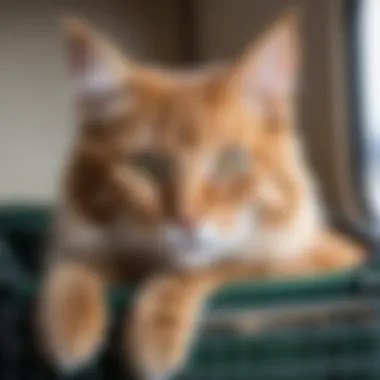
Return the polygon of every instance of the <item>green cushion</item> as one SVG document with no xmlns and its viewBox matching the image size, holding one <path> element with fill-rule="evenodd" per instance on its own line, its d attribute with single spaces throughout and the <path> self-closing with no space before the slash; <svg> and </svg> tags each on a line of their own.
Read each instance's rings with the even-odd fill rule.
<svg viewBox="0 0 380 380">
<path fill-rule="evenodd" d="M 244 332 L 205 328 L 194 346 L 186 369 L 178 378 L 182 380 L 198 379 L 254 380 L 315 380 L 380 379 L 380 371 L 375 364 L 380 347 L 379 324 L 374 316 L 364 322 L 347 319 L 326 321 L 312 327 L 308 324 L 283 328 L 274 328 L 255 334 Z M 3 354 L 9 355 L 5 362 L 9 367 L 5 373 L 0 366 L 0 377 L 5 380 L 30 378 L 37 379 L 59 379 L 44 368 L 40 361 L 33 359 L 34 351 L 28 348 L 28 340 L 15 327 L 18 320 L 22 324 L 27 317 L 26 308 L 40 285 L 38 260 L 51 219 L 51 209 L 47 206 L 34 205 L 0 207 L 0 264 L 2 268 L 11 268 L 15 279 L 6 296 L 1 299 L 0 316 L 0 365 Z M 211 316 L 219 312 L 227 311 L 238 317 L 244 311 L 281 305 L 363 298 L 369 268 L 358 268 L 357 270 L 332 273 L 316 276 L 240 282 L 223 287 L 210 298 L 205 316 Z M 101 360 L 74 378 L 82 380 L 126 379 L 120 367 L 115 364 L 116 351 L 112 351 Z M 109 303 L 116 316 L 133 300 L 134 290 L 133 285 L 110 289 Z M 11 351 L 15 344 L 18 348 Z"/>
<path fill-rule="evenodd" d="M 215 295 L 210 303 L 213 307 L 222 308 L 235 308 L 256 306 L 268 303 L 291 299 L 298 300 L 341 296 L 354 290 L 359 286 L 361 270 L 341 271 L 319 275 L 295 278 L 283 278 L 241 282 L 227 286 L 219 293 Z M 47 206 L 37 205 L 29 206 L 20 205 L 16 206 L 6 206 L 0 207 L 0 234 L 13 252 L 14 260 L 20 261 L 20 269 L 30 271 L 37 267 L 36 259 L 40 254 L 43 247 L 44 237 L 49 227 L 52 215 L 51 209 Z M 126 294 L 132 292 L 129 287 L 113 289 L 113 296 L 116 302 L 120 301 L 125 302 Z M 38 278 L 34 281 L 28 281 L 19 286 L 27 293 L 33 292 L 38 283 Z"/>
</svg>

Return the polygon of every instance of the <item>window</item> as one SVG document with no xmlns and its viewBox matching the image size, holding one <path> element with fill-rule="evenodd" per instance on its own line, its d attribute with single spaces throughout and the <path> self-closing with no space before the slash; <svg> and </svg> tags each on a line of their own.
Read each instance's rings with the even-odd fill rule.
<svg viewBox="0 0 380 380">
<path fill-rule="evenodd" d="M 359 0 L 357 11 L 357 42 L 356 51 L 358 55 L 357 59 L 358 69 L 357 71 L 358 79 L 355 97 L 360 104 L 356 105 L 360 110 L 360 126 L 362 130 L 364 147 L 363 152 L 364 187 L 365 195 L 368 200 L 370 210 L 376 220 L 380 221 L 380 0 Z"/>
</svg>

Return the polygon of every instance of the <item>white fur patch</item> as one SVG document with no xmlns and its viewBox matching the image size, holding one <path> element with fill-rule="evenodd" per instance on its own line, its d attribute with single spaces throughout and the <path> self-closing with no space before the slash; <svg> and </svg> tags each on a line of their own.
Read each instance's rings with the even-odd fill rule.
<svg viewBox="0 0 380 380">
<path fill-rule="evenodd" d="M 116 88 L 117 84 L 116 78 L 113 77 L 108 69 L 106 69 L 98 64 L 96 66 L 95 64 L 90 67 L 79 77 L 75 81 L 75 85 L 77 93 L 80 98 L 85 99 L 98 98 L 102 94 L 107 93 L 112 89 Z"/>
<path fill-rule="evenodd" d="M 170 254 L 174 264 L 185 267 L 193 267 L 206 265 L 218 259 L 223 258 L 239 251 L 245 251 L 247 243 L 249 242 L 253 227 L 253 217 L 248 211 L 239 213 L 236 219 L 234 227 L 228 230 L 218 227 L 218 225 L 210 221 L 202 221 L 193 231 L 189 232 L 175 225 L 169 225 L 164 227 L 164 233 L 165 245 L 169 248 Z"/>
</svg>

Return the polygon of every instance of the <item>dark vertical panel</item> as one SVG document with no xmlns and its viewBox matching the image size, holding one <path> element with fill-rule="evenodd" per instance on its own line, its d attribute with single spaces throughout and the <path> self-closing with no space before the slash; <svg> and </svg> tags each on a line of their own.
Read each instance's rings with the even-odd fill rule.
<svg viewBox="0 0 380 380">
<path fill-rule="evenodd" d="M 198 37 L 197 23 L 197 19 L 195 11 L 195 5 L 194 0 L 183 0 L 178 4 L 180 4 L 178 13 L 180 24 L 180 49 L 179 54 L 181 58 L 181 62 L 186 65 L 195 63 L 199 57 L 199 47 L 197 41 Z"/>
</svg>

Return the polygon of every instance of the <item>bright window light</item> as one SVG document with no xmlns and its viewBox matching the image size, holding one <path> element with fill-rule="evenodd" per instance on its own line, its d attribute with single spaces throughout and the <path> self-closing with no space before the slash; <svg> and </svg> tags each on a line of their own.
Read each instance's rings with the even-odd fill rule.
<svg viewBox="0 0 380 380">
<path fill-rule="evenodd" d="M 360 106 L 363 112 L 363 125 L 365 136 L 366 150 L 365 148 L 366 160 L 366 184 L 367 193 L 376 215 L 380 221 L 380 0 L 359 0 L 361 5 L 359 20 L 359 45 L 358 47 L 361 90 L 360 98 L 362 103 Z"/>
</svg>

